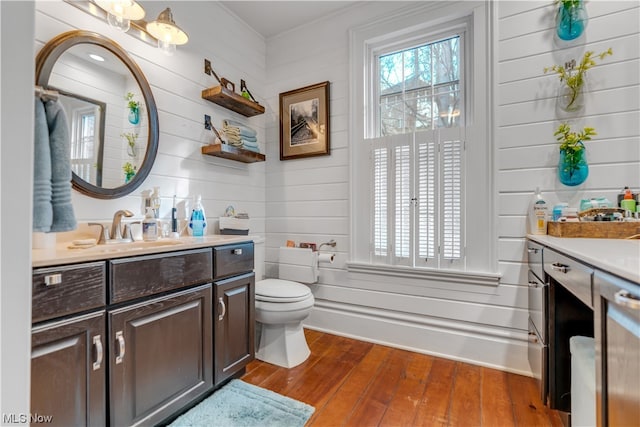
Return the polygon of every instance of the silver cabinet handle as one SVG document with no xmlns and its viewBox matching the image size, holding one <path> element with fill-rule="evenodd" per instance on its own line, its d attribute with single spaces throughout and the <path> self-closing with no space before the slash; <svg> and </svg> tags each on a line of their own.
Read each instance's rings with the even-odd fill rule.
<svg viewBox="0 0 640 427">
<path fill-rule="evenodd" d="M 569 269 L 569 266 L 556 262 L 551 265 L 551 268 L 556 271 L 564 273 L 567 273 Z"/>
<path fill-rule="evenodd" d="M 534 343 L 538 343 L 538 339 L 536 333 L 534 332 L 529 332 L 528 334 L 529 342 Z"/>
<path fill-rule="evenodd" d="M 620 290 L 615 293 L 614 298 L 615 302 L 620 305 L 629 308 L 636 310 L 640 309 L 640 299 L 639 299 L 625 290 Z"/>
<path fill-rule="evenodd" d="M 56 274 L 46 275 L 44 279 L 45 286 L 53 286 L 62 283 L 62 276 L 61 272 Z"/>
<path fill-rule="evenodd" d="M 530 281 L 528 282 L 529 286 L 529 287 L 534 288 L 538 288 L 539 286 L 538 282 L 534 281 Z"/>
<path fill-rule="evenodd" d="M 93 337 L 93 345 L 95 346 L 96 350 L 96 360 L 93 364 L 93 370 L 99 370 L 103 361 L 103 348 L 100 335 L 98 335 Z"/>
<path fill-rule="evenodd" d="M 218 318 L 219 321 L 221 321 L 224 319 L 226 312 L 226 306 L 224 302 L 223 297 L 219 297 L 219 299 L 218 301 L 221 307 L 221 313 Z"/>
<path fill-rule="evenodd" d="M 536 254 L 540 251 L 538 250 L 540 249 L 534 248 L 529 247 L 528 249 L 527 247 L 527 252 L 529 253 Z"/>
<path fill-rule="evenodd" d="M 241 248 L 235 248 L 237 249 L 233 249 L 233 254 L 236 255 L 242 255 L 243 252 Z"/>
<path fill-rule="evenodd" d="M 115 363 L 118 364 L 122 363 L 123 359 L 125 355 L 125 340 L 122 331 L 117 331 L 115 337 L 118 342 L 119 347 L 119 351 L 117 357 L 116 355 Z"/>
</svg>

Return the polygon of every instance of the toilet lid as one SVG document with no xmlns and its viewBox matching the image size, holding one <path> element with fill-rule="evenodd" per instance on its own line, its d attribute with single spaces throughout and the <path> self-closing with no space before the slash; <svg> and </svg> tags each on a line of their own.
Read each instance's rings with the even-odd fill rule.
<svg viewBox="0 0 640 427">
<path fill-rule="evenodd" d="M 266 279 L 257 282 L 255 292 L 257 300 L 272 302 L 292 302 L 301 301 L 308 298 L 311 294 L 311 290 L 306 286 L 299 283 L 286 280 L 276 279 Z"/>
</svg>

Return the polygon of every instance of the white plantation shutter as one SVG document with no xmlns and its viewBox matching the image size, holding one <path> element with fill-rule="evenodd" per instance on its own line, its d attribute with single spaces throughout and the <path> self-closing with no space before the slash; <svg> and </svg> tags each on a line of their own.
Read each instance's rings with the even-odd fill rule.
<svg viewBox="0 0 640 427">
<path fill-rule="evenodd" d="M 396 265 L 405 265 L 421 267 L 448 268 L 457 267 L 463 260 L 463 222 L 464 144 L 461 127 L 382 137 L 372 140 L 373 178 L 373 249 L 372 258 L 376 261 Z"/>
<path fill-rule="evenodd" d="M 443 259 L 453 261 L 462 259 L 462 202 L 462 158 L 463 144 L 459 138 L 450 140 L 446 139 L 441 142 L 442 180 L 442 196 L 441 200 L 443 209 L 442 218 L 442 235 L 441 250 Z"/>
<path fill-rule="evenodd" d="M 425 265 L 437 265 L 436 257 L 437 249 L 437 229 L 436 225 L 437 217 L 437 194 L 436 187 L 437 165 L 437 143 L 434 139 L 434 132 L 421 132 L 419 135 L 420 139 L 417 143 L 416 169 L 418 174 L 417 179 L 418 184 L 417 187 L 417 239 L 418 257 L 423 261 Z M 424 138 L 428 135 L 430 138 Z"/>
<path fill-rule="evenodd" d="M 394 147 L 395 202 L 394 204 L 395 216 L 394 232 L 395 230 L 394 248 L 395 264 L 402 263 L 408 263 L 410 255 L 411 239 L 411 216 L 412 210 L 411 177 L 411 147 L 407 144 Z"/>
<path fill-rule="evenodd" d="M 374 186 L 373 193 L 373 212 L 374 216 L 373 221 L 373 231 L 374 241 L 373 256 L 376 258 L 382 257 L 386 259 L 388 252 L 387 230 L 388 226 L 387 222 L 388 198 L 387 192 L 388 157 L 387 153 L 388 151 L 386 147 L 378 148 L 373 148 L 373 153 L 372 157 L 373 163 L 373 177 L 372 181 Z"/>
</svg>

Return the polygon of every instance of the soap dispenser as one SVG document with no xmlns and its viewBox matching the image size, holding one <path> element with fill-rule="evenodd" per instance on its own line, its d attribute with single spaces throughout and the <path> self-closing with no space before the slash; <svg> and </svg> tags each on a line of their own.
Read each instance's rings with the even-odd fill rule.
<svg viewBox="0 0 640 427">
<path fill-rule="evenodd" d="M 144 218 L 142 222 L 142 235 L 144 241 L 153 241 L 157 240 L 158 236 L 158 224 L 151 207 L 148 207 Z"/>
<path fill-rule="evenodd" d="M 206 225 L 206 218 L 202 204 L 200 194 L 196 198 L 196 202 L 192 211 L 190 220 L 189 225 L 189 229 L 192 236 L 197 237 L 204 236 L 205 232 Z"/>
</svg>

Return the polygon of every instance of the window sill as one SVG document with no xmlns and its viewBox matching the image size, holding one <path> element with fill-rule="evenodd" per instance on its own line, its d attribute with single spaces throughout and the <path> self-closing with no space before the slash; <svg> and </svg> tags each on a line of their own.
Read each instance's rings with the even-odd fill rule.
<svg viewBox="0 0 640 427">
<path fill-rule="evenodd" d="M 501 275 L 497 273 L 491 273 L 445 270 L 439 270 L 424 268 L 416 268 L 378 264 L 374 264 L 355 262 L 347 262 L 347 270 L 351 273 L 375 274 L 393 277 L 401 277 L 421 279 L 436 280 L 442 282 L 446 282 L 470 284 L 489 286 L 499 286 Z"/>
</svg>

